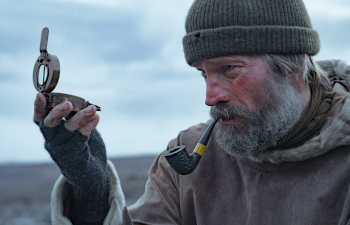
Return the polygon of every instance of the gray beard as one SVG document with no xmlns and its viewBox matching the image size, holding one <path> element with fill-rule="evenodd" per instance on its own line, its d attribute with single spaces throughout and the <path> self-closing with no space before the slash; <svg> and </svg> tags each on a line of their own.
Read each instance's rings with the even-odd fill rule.
<svg viewBox="0 0 350 225">
<path fill-rule="evenodd" d="M 234 124 L 226 125 L 220 120 L 216 126 L 217 129 L 215 138 L 219 146 L 227 153 L 232 156 L 240 155 L 245 156 L 262 152 L 268 148 L 276 146 L 277 141 L 286 135 L 293 128 L 300 118 L 303 112 L 302 105 L 303 101 L 302 96 L 289 82 L 288 78 L 284 78 L 277 74 L 270 74 L 269 78 L 265 79 L 264 90 L 267 93 L 263 99 L 256 99 L 256 109 L 251 111 L 244 107 L 230 107 L 227 102 L 219 102 L 211 108 L 210 114 L 213 119 L 229 119 L 237 117 L 238 121 Z"/>
</svg>

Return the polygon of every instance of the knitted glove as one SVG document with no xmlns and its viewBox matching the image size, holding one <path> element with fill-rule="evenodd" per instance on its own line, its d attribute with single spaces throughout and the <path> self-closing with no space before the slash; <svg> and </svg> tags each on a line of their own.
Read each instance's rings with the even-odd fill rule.
<svg viewBox="0 0 350 225">
<path fill-rule="evenodd" d="M 78 131 L 71 132 L 64 127 L 64 121 L 62 120 L 59 125 L 51 128 L 45 126 L 42 118 L 39 124 L 40 129 L 45 139 L 45 147 L 55 162 L 59 167 L 62 173 L 71 187 L 71 192 L 72 200 L 69 210 L 69 217 L 73 224 L 102 224 L 107 214 L 109 208 L 108 199 L 108 185 L 107 166 L 106 151 L 104 143 L 99 133 L 94 129 L 88 137 L 83 135 Z"/>
</svg>

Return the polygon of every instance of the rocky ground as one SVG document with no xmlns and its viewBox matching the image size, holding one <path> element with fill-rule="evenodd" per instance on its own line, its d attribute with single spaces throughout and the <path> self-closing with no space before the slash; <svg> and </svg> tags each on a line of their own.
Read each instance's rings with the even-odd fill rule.
<svg viewBox="0 0 350 225">
<path fill-rule="evenodd" d="M 16 165 L 0 166 L 0 225 L 50 225 L 50 194 L 55 181 L 60 173 L 58 167 L 52 163 L 47 164 L 25 165 Z M 156 156 L 148 156 L 146 157 L 124 158 L 119 158 L 111 159 L 116 167 L 119 176 L 126 200 L 127 205 L 131 205 L 143 194 L 146 181 L 148 176 L 147 173 Z"/>
</svg>

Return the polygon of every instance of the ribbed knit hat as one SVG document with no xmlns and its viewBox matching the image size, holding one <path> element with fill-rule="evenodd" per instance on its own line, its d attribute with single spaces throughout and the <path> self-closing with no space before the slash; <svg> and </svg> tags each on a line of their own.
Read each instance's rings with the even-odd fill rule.
<svg viewBox="0 0 350 225">
<path fill-rule="evenodd" d="M 195 0 L 186 18 L 186 35 L 183 39 L 183 43 L 186 60 L 188 64 L 192 65 L 196 60 L 205 58 L 225 55 L 242 54 L 290 54 L 307 53 L 311 55 L 315 55 L 319 52 L 320 45 L 318 33 L 312 29 L 311 22 L 304 4 L 302 0 Z"/>
</svg>

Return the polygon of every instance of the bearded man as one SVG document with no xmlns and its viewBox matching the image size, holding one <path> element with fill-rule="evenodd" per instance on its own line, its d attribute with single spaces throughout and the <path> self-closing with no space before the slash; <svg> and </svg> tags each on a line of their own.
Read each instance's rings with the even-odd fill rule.
<svg viewBox="0 0 350 225">
<path fill-rule="evenodd" d="M 341 61 L 331 60 L 316 63 L 311 57 L 319 52 L 319 37 L 313 28 L 302 0 L 196 0 L 189 11 L 186 21 L 186 35 L 183 40 L 185 56 L 188 64 L 200 70 L 207 86 L 205 103 L 212 108 L 210 112 L 213 119 L 219 119 L 201 161 L 193 173 L 182 176 L 173 171 L 161 153 L 150 169 L 144 195 L 133 205 L 127 208 L 116 171 L 111 163 L 107 161 L 103 141 L 95 128 L 99 119 L 94 106 L 90 106 L 67 121 L 61 119 L 72 111 L 72 104 L 68 101 L 56 107 L 47 115 L 45 111 L 46 101 L 42 94 L 38 94 L 35 106 L 34 120 L 38 122 L 45 139 L 45 146 L 63 174 L 56 183 L 52 195 L 52 224 L 252 224 L 327 224 L 350 225 L 350 177 L 350 105 L 348 84 L 350 67 Z M 186 129 L 168 144 L 167 150 L 180 145 L 186 145 L 188 150 L 193 149 L 210 121 Z"/>
</svg>

